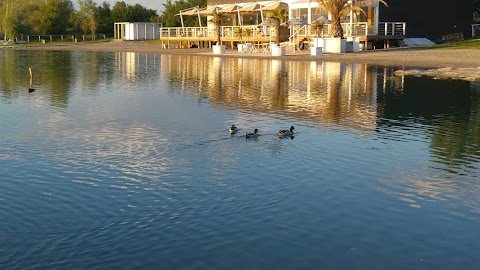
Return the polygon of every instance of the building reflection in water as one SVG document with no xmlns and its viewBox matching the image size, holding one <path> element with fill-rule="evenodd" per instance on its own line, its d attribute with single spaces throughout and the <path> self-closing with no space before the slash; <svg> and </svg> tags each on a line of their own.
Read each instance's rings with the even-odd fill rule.
<svg viewBox="0 0 480 270">
<path fill-rule="evenodd" d="M 120 76 L 129 79 L 130 81 L 134 81 L 140 77 L 140 74 L 154 74 L 157 67 L 160 63 L 158 54 L 150 53 L 122 52 L 115 52 L 115 61 L 116 71 L 119 72 Z"/>
<path fill-rule="evenodd" d="M 161 63 L 170 63 L 161 67 L 162 73 L 168 74 L 170 82 L 174 84 L 179 84 L 181 91 L 194 93 L 202 97 L 208 97 L 211 105 L 245 111 L 266 112 L 313 121 L 346 125 L 358 129 L 375 130 L 377 114 L 377 105 L 378 77 L 383 75 L 383 83 L 391 85 L 400 92 L 403 86 L 403 77 L 393 77 L 394 68 L 371 68 L 365 64 L 325 62 L 291 61 L 251 59 L 236 59 L 213 57 L 181 57 L 170 55 L 161 55 Z"/>
</svg>

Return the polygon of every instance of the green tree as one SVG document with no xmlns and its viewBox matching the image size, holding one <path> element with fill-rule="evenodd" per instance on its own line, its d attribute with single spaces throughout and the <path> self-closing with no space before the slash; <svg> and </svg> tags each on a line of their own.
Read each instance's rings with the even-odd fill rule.
<svg viewBox="0 0 480 270">
<path fill-rule="evenodd" d="M 320 36 L 321 33 L 323 39 L 323 30 L 325 26 L 325 22 L 323 21 L 318 21 L 311 24 L 311 28 L 315 33 L 316 37 L 319 38 Z"/>
<path fill-rule="evenodd" d="M 20 23 L 21 19 L 19 17 L 19 13 L 12 12 L 5 16 L 4 23 L 4 27 L 5 35 L 8 35 L 12 39 L 18 37 L 21 31 Z"/>
<path fill-rule="evenodd" d="M 71 17 L 74 16 L 74 8 L 72 2 L 68 0 L 46 0 L 45 4 L 40 7 L 41 12 L 43 16 L 40 20 L 40 26 L 42 33 L 49 34 L 63 34 L 67 33 L 67 29 L 71 28 L 70 24 L 72 23 Z"/>
<path fill-rule="evenodd" d="M 96 3 L 91 0 L 78 0 L 79 6 L 79 10 L 78 10 L 76 15 L 77 23 L 82 31 L 83 35 L 86 35 L 89 30 L 90 30 L 93 39 L 97 27 L 97 23 L 95 19 Z"/>
<path fill-rule="evenodd" d="M 113 23 L 114 23 L 109 3 L 103 1 L 102 5 L 98 6 L 95 11 L 95 14 L 96 20 L 98 24 L 98 32 L 105 34 L 108 33 L 112 33 L 113 31 Z"/>
<path fill-rule="evenodd" d="M 216 11 L 210 15 L 213 17 L 209 20 L 209 22 L 214 24 L 215 28 L 215 32 L 217 45 L 220 45 L 221 43 L 221 25 L 226 21 L 226 17 L 224 14 L 217 11 Z"/>
<path fill-rule="evenodd" d="M 387 6 L 386 2 L 382 0 L 315 0 L 318 4 L 318 8 L 326 11 L 331 17 L 331 32 L 330 34 L 334 37 L 343 37 L 344 33 L 341 24 L 341 18 L 347 15 L 351 10 L 360 12 L 365 13 L 361 7 L 362 6 L 374 3 L 375 2 L 380 2 Z"/>
<path fill-rule="evenodd" d="M 248 37 L 247 38 L 247 42 L 249 42 L 249 39 L 252 35 L 252 28 L 245 28 L 243 32 L 244 32 L 244 36 Z"/>
<path fill-rule="evenodd" d="M 281 45 L 280 44 L 280 24 L 284 22 L 288 19 L 288 13 L 286 10 L 282 9 L 275 9 L 268 13 L 267 17 L 273 20 L 274 21 L 275 41 L 277 46 Z"/>
<path fill-rule="evenodd" d="M 149 9 L 146 8 L 138 4 L 136 4 L 132 6 L 126 6 L 128 7 L 129 19 L 130 22 L 142 22 L 149 21 L 151 17 L 159 16 L 155 10 Z"/>
<path fill-rule="evenodd" d="M 127 10 L 127 5 L 125 2 L 121 1 L 120 2 L 116 2 L 112 8 L 111 14 L 114 22 L 128 22 L 129 18 L 128 9 Z"/>
<path fill-rule="evenodd" d="M 142 22 L 151 21 L 152 18 L 159 17 L 156 11 L 152 9 L 148 9 L 138 4 L 132 5 L 134 6 L 128 5 L 123 1 L 121 2 L 116 2 L 112 9 L 111 13 L 113 18 L 113 22 Z"/>
<path fill-rule="evenodd" d="M 43 0 L 3 0 L 5 1 L 0 0 L 0 33 L 6 35 L 8 31 L 8 36 L 12 37 L 16 36 L 17 37 L 23 34 L 40 33 L 40 22 L 43 15 L 41 14 L 40 7 L 46 4 Z M 11 33 L 12 30 L 15 33 Z"/>
<path fill-rule="evenodd" d="M 22 0 L 17 2 L 16 7 L 21 19 L 21 33 L 26 34 L 42 34 L 41 27 L 41 23 L 43 16 L 41 8 L 46 3 L 42 0 Z M 72 25 L 71 21 L 68 25 Z"/>
<path fill-rule="evenodd" d="M 88 19 L 89 30 L 90 30 L 92 36 L 92 40 L 95 40 L 95 36 L 98 25 L 96 20 L 95 13 L 93 12 L 89 14 Z"/>
<path fill-rule="evenodd" d="M 172 2 L 171 0 L 167 0 L 167 1 L 164 5 L 164 10 L 162 15 L 164 26 L 169 27 L 176 27 L 181 26 L 180 20 L 179 16 L 176 16 L 180 10 L 178 6 L 178 2 Z"/>
<path fill-rule="evenodd" d="M 180 17 L 176 15 L 182 10 L 197 6 L 200 7 L 204 7 L 208 4 L 206 0 L 186 0 L 188 1 L 181 0 L 172 2 L 172 0 L 168 0 L 164 5 L 164 10 L 161 16 L 162 16 L 163 20 L 164 26 L 169 27 L 177 27 L 181 26 L 181 22 Z M 198 16 L 183 16 L 184 26 L 199 26 L 198 20 Z M 202 25 L 205 25 L 206 19 L 202 17 Z"/>
</svg>

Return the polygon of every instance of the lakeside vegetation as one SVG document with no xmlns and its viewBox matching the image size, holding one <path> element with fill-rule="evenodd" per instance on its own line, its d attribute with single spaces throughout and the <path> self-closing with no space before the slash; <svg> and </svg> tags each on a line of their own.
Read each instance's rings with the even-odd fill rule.
<svg viewBox="0 0 480 270">
<path fill-rule="evenodd" d="M 92 0 L 77 0 L 79 9 L 75 11 L 73 2 L 69 0 L 0 0 L 0 27 L 1 39 L 8 40 L 23 39 L 27 35 L 85 35 L 89 33 L 93 36 L 98 33 L 105 34 L 113 33 L 113 23 L 126 21 L 135 22 L 161 22 L 156 10 L 148 9 L 138 4 L 132 5 L 127 5 L 124 1 L 116 2 L 111 9 L 109 2 L 104 2 L 99 5 Z"/>
<path fill-rule="evenodd" d="M 427 49 L 476 49 L 480 49 L 480 39 L 470 39 L 472 40 L 468 40 L 457 42 L 448 43 L 432 45 L 418 46 L 418 48 Z"/>
<path fill-rule="evenodd" d="M 148 9 L 139 4 L 129 5 L 122 1 L 115 2 L 112 7 L 106 2 L 99 4 L 91 0 L 75 0 L 79 9 L 77 11 L 72 0 L 0 0 L 0 39 L 25 39 L 25 35 L 85 35 L 89 34 L 94 37 L 96 33 L 107 34 L 113 34 L 113 23 L 118 22 L 155 22 L 167 27 L 176 27 L 181 26 L 181 18 L 177 15 L 180 11 L 194 7 L 207 7 L 207 0 L 167 0 L 164 5 L 164 9 L 160 15 L 156 10 Z M 329 13 L 337 9 L 338 3 L 346 10 L 352 8 L 345 4 L 347 0 L 312 0 L 324 5 Z M 473 0 L 473 23 L 480 23 L 480 0 Z M 194 16 L 183 16 L 183 22 L 185 26 L 199 26 L 198 18 Z M 202 17 L 202 24 L 206 25 L 206 18 Z M 360 0 L 365 3 L 371 0 Z M 460 46 L 473 46 L 471 45 L 464 45 Z"/>
<path fill-rule="evenodd" d="M 197 6 L 206 7 L 206 0 L 185 0 L 174 1 L 168 0 L 164 5 L 164 10 L 161 15 L 155 10 L 146 8 L 139 4 L 129 5 L 122 1 L 115 2 L 112 7 L 106 2 L 99 4 L 91 0 L 75 0 L 79 10 L 75 9 L 74 3 L 70 0 L 0 0 L 0 40 L 14 39 L 20 39 L 24 40 L 26 35 L 88 35 L 95 36 L 95 34 L 113 34 L 113 23 L 118 22 L 152 22 L 171 27 L 181 26 L 180 16 L 176 16 L 181 10 Z M 184 23 L 189 26 L 198 26 L 198 20 L 191 16 L 185 16 Z"/>
</svg>

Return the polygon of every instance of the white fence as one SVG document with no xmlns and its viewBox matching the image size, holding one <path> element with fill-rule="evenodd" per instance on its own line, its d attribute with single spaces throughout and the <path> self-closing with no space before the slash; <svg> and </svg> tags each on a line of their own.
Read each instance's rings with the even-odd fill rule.
<svg viewBox="0 0 480 270">
<path fill-rule="evenodd" d="M 94 35 L 96 36 L 87 35 L 89 36 L 81 35 L 76 36 L 74 35 L 28 35 L 26 36 L 27 40 L 28 43 L 33 42 L 41 42 L 46 43 L 44 42 L 62 41 L 60 42 L 69 41 L 73 42 L 91 40 L 104 39 L 112 35 L 98 34 Z"/>
</svg>

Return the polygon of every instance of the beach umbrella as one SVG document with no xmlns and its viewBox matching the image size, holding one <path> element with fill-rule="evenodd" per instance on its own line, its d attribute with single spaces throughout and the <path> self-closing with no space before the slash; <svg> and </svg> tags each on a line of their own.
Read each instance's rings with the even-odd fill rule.
<svg viewBox="0 0 480 270">
<path fill-rule="evenodd" d="M 323 16 L 322 16 L 318 18 L 311 22 L 314 23 L 322 23 L 322 22 L 326 24 L 330 24 L 331 22 L 331 20 L 327 19 Z"/>
<path fill-rule="evenodd" d="M 274 26 L 274 24 L 275 24 L 273 19 L 271 18 L 269 18 L 265 20 L 261 23 L 257 25 L 259 26 Z"/>
<path fill-rule="evenodd" d="M 285 25 L 293 25 L 291 26 L 300 25 L 305 25 L 309 24 L 304 20 L 299 18 L 292 18 L 290 19 L 284 23 L 282 24 Z M 294 29 L 292 29 L 292 33 L 294 44 L 295 44 L 295 34 Z M 295 45 L 294 46 L 294 51 L 295 49 Z"/>
<path fill-rule="evenodd" d="M 271 27 L 275 25 L 275 23 L 273 19 L 271 18 L 269 18 L 267 19 L 258 25 L 259 26 L 263 27 L 267 27 L 267 26 L 269 27 L 269 31 L 270 43 L 272 42 L 272 38 Z"/>
<path fill-rule="evenodd" d="M 290 25 L 305 25 L 309 24 L 304 20 L 299 18 L 292 18 L 290 19 L 283 24 Z"/>
<path fill-rule="evenodd" d="M 312 24 L 318 24 L 316 23 L 323 24 L 331 24 L 331 20 L 328 19 L 323 16 L 320 17 L 312 21 Z M 323 28 L 322 30 L 322 39 L 323 37 Z"/>
</svg>

